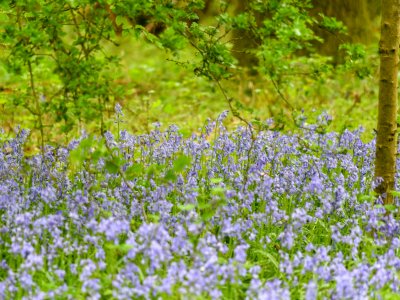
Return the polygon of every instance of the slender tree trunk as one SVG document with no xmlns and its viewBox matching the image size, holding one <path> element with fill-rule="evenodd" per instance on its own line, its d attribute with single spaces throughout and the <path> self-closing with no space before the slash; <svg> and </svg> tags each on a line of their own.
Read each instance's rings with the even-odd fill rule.
<svg viewBox="0 0 400 300">
<path fill-rule="evenodd" d="M 375 172 L 375 178 L 383 178 L 383 182 L 375 189 L 379 196 L 386 193 L 385 204 L 393 204 L 393 197 L 390 192 L 394 189 L 396 166 L 397 140 L 397 134 L 398 86 L 398 74 L 400 31 L 400 0 L 382 0 L 381 38 L 379 46 L 380 64 L 379 104 L 378 113 L 377 138 L 376 149 Z"/>
</svg>

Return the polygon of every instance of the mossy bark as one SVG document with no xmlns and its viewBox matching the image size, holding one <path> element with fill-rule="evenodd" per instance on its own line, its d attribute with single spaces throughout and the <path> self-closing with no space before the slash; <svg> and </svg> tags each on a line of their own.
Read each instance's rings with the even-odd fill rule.
<svg viewBox="0 0 400 300">
<path fill-rule="evenodd" d="M 400 39 L 400 0 L 382 0 L 381 38 L 379 46 L 380 65 L 379 102 L 378 115 L 377 136 L 376 149 L 375 172 L 375 178 L 383 178 L 383 182 L 375 189 L 378 195 L 386 194 L 384 201 L 385 204 L 393 204 L 393 195 L 389 192 L 394 189 L 396 166 L 397 140 L 398 82 L 399 45 Z"/>
</svg>

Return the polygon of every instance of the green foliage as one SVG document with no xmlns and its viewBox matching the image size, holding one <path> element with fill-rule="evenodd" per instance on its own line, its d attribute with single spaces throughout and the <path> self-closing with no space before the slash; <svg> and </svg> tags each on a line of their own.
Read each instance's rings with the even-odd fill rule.
<svg viewBox="0 0 400 300">
<path fill-rule="evenodd" d="M 191 161 L 190 157 L 189 157 L 185 155 L 181 154 L 174 160 L 173 165 L 173 170 L 176 172 L 182 172 L 189 164 L 190 166 Z"/>
<path fill-rule="evenodd" d="M 150 123 L 164 118 L 178 122 L 180 117 L 183 123 L 194 116 L 190 130 L 197 130 L 205 118 L 228 107 L 241 121 L 252 120 L 256 123 L 269 116 L 282 119 L 288 128 L 293 111 L 309 105 L 315 107 L 314 97 L 334 97 L 340 104 L 348 90 L 334 94 L 335 85 L 342 86 L 340 75 L 348 82 L 349 74 L 354 74 L 361 80 L 368 79 L 373 71 L 367 52 L 359 45 L 343 44 L 342 49 L 346 54 L 346 62 L 334 70 L 329 63 L 330 58 L 319 56 L 314 48 L 323 41 L 312 30 L 317 26 L 334 33 L 344 33 L 346 28 L 340 21 L 321 15 L 317 18 L 310 17 L 311 2 L 291 0 L 275 1 L 250 1 L 244 11 L 233 11 L 228 2 L 221 1 L 216 16 L 205 23 L 200 18 L 204 4 L 203 0 L 181 1 L 164 0 L 142 1 L 65 1 L 31 0 L 3 2 L 0 7 L 0 24 L 1 46 L 5 51 L 0 57 L 3 64 L 0 70 L 4 86 L 0 87 L 0 106 L 7 125 L 18 123 L 34 129 L 33 136 L 40 135 L 41 142 L 60 142 L 61 138 L 68 140 L 85 128 L 102 133 L 110 122 L 110 115 L 116 101 L 134 109 L 126 111 L 132 120 L 127 126 L 140 131 L 149 131 Z M 238 39 L 238 31 L 251 38 L 251 44 L 243 51 L 251 53 L 257 58 L 258 77 L 252 81 L 253 88 L 238 93 L 236 86 L 246 84 L 242 67 L 238 65 L 235 46 Z M 121 59 L 123 51 L 134 52 L 134 56 Z M 177 66 L 167 63 L 159 64 L 166 58 L 175 62 Z M 333 83 L 328 91 L 326 83 Z"/>
<path fill-rule="evenodd" d="M 323 120 L 314 126 L 318 135 L 333 130 L 341 131 L 363 125 L 371 129 L 374 125 L 377 93 L 373 76 L 376 69 L 376 49 L 352 44 L 342 44 L 341 49 L 345 54 L 345 62 L 338 66 L 330 65 L 331 58 L 318 55 L 316 47 L 323 42 L 312 30 L 318 26 L 334 34 L 345 32 L 345 26 L 339 20 L 321 15 L 316 19 L 309 15 L 310 1 L 288 0 L 252 1 L 244 11 L 233 11 L 228 2 L 222 1 L 216 16 L 204 21 L 200 18 L 204 4 L 202 0 L 181 1 L 165 0 L 79 1 L 18 0 L 0 3 L 0 113 L 5 125 L 11 127 L 18 123 L 34 129 L 32 137 L 40 137 L 41 143 L 67 141 L 84 128 L 102 133 L 114 123 L 112 130 L 117 132 L 116 145 L 90 134 L 70 153 L 67 175 L 73 180 L 80 174 L 90 174 L 92 181 L 70 180 L 81 189 L 86 183 L 89 191 L 102 191 L 103 187 L 97 183 L 107 179 L 111 189 L 123 184 L 137 200 L 146 222 L 159 220 L 159 214 L 146 214 L 148 208 L 142 203 L 143 188 L 151 189 L 151 185 L 170 186 L 185 176 L 194 163 L 185 153 L 178 153 L 161 164 L 146 158 L 139 159 L 135 149 L 126 158 L 122 153 L 123 142 L 121 130 L 126 128 L 149 133 L 153 122 L 177 123 L 185 127 L 178 131 L 186 136 L 202 127 L 204 120 L 229 107 L 236 119 L 228 118 L 223 125 L 236 126 L 238 121 L 250 121 L 256 130 L 293 130 L 314 124 L 323 109 L 333 115 L 334 121 Z M 175 192 L 168 195 L 174 210 L 194 213 L 206 225 L 227 202 L 225 194 L 233 188 L 224 184 L 225 178 L 209 178 L 203 169 L 199 173 L 206 184 L 198 189 L 195 203 L 179 204 Z M 260 228 L 260 232 L 271 237 L 272 243 L 253 243 L 249 251 L 251 259 L 263 265 L 262 278 L 282 277 L 279 267 L 279 226 L 273 224 L 267 228 Z M 251 37 L 252 41 L 245 50 L 256 57 L 257 77 L 249 76 L 235 54 L 238 32 Z M 318 222 L 305 226 L 305 238 L 317 243 L 331 243 L 329 226 L 338 222 L 330 218 L 328 223 Z M 107 260 L 113 274 L 119 267 L 119 258 L 130 249 L 126 244 L 115 245 L 105 244 Z M 299 153 L 322 156 L 322 148 L 313 141 L 308 141 L 298 135 Z M 243 298 L 241 286 L 225 286 L 227 298 Z M 282 196 L 282 210 L 293 214 L 293 198 Z M 43 285 L 50 289 L 56 285 L 52 274 L 42 273 Z M 327 173 L 332 181 L 339 175 L 349 176 L 349 172 L 339 167 Z M 124 114 L 112 117 L 116 103 L 122 103 Z M 363 237 L 371 252 L 379 251 L 373 240 Z M 261 201 L 252 205 L 254 211 L 264 212 L 266 204 Z M 278 162 L 287 167 L 295 158 L 288 156 Z M 111 282 L 104 282 L 105 296 L 111 296 Z M 235 242 L 228 239 L 229 250 L 226 259 L 231 257 Z M 338 147 L 336 154 L 348 155 L 350 150 Z M 388 212 L 396 212 L 395 206 L 380 206 Z M 373 202 L 375 196 L 367 195 L 363 202 Z M 241 217 L 248 217 L 251 209 L 243 209 Z M 139 220 L 132 219 L 131 227 L 139 227 Z M 382 297 L 394 297 L 391 293 L 382 291 Z M 270 125 L 263 121 L 269 117 L 275 117 Z M 295 292 L 294 298 L 305 297 L 301 292 Z M 7 140 L 7 133 L 1 132 L 1 139 Z M 351 252 L 346 245 L 339 245 L 346 252 Z M 110 217 L 111 213 L 104 209 L 104 216 Z M 82 296 L 76 286 L 76 297 Z M 351 230 L 348 225 L 343 231 Z"/>
<path fill-rule="evenodd" d="M 360 44 L 350 44 L 346 43 L 341 45 L 340 48 L 341 50 L 345 51 L 345 63 L 341 66 L 343 70 L 350 70 L 354 72 L 359 79 L 363 79 L 370 76 L 372 74 L 372 70 L 371 66 L 368 62 L 368 58 L 366 54 L 366 50 L 364 46 Z"/>
<path fill-rule="evenodd" d="M 322 14 L 318 14 L 321 18 L 320 24 L 321 28 L 325 29 L 334 34 L 337 33 L 346 33 L 347 31 L 347 29 L 343 23 L 339 20 L 335 19 L 336 18 L 326 16 Z"/>
<path fill-rule="evenodd" d="M 14 101 L 6 101 L 10 109 L 28 110 L 36 119 L 36 128 L 40 130 L 43 139 L 43 130 L 47 128 L 52 129 L 55 123 L 60 123 L 59 131 L 66 134 L 70 132 L 80 122 L 88 123 L 96 119 L 102 128 L 103 113 L 107 104 L 116 97 L 121 97 L 121 91 L 116 88 L 110 75 L 114 69 L 116 61 L 115 57 L 109 56 L 103 52 L 103 42 L 110 41 L 113 33 L 113 27 L 105 10 L 99 9 L 90 1 L 79 1 L 79 3 L 64 1 L 55 2 L 36 0 L 31 1 L 15 1 L 2 5 L 2 15 L 5 19 L 2 25 L 2 39 L 6 48 L 7 56 L 2 58 L 8 72 L 12 74 L 19 74 L 23 81 L 23 87 L 13 95 Z"/>
</svg>

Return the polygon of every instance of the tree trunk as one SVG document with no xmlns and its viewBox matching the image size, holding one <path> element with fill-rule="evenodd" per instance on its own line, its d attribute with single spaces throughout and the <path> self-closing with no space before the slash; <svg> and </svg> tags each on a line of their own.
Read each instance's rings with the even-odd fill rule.
<svg viewBox="0 0 400 300">
<path fill-rule="evenodd" d="M 255 68 L 258 64 L 258 59 L 254 51 L 256 49 L 259 47 L 256 36 L 249 30 L 242 29 L 242 30 L 236 29 L 232 31 L 233 35 L 233 54 L 238 61 L 239 65 L 248 69 L 252 75 L 256 74 Z M 247 11 L 249 7 L 250 0 L 238 0 L 230 2 L 235 5 L 234 14 L 236 15 Z M 256 16 L 258 22 L 262 17 L 260 16 Z"/>
<path fill-rule="evenodd" d="M 343 54 L 339 49 L 340 44 L 347 43 L 361 43 L 367 45 L 375 41 L 375 36 L 377 38 L 374 23 L 378 0 L 313 0 L 312 2 L 314 7 L 311 11 L 311 15 L 317 17 L 321 13 L 329 17 L 335 17 L 337 20 L 342 21 L 348 30 L 348 34 L 334 34 L 319 28 L 315 28 L 314 30 L 317 35 L 323 38 L 324 42 L 315 46 L 319 53 L 325 55 L 332 56 L 335 64 L 343 61 Z"/>
<path fill-rule="evenodd" d="M 398 51 L 400 40 L 400 0 L 382 0 L 381 38 L 379 46 L 380 64 L 379 104 L 378 113 L 375 172 L 375 178 L 383 178 L 383 182 L 378 185 L 376 192 L 380 195 L 386 194 L 384 201 L 385 204 L 393 204 L 393 197 L 391 193 L 394 189 L 396 166 L 397 140 L 397 134 L 398 84 L 398 71 L 399 55 Z"/>
</svg>

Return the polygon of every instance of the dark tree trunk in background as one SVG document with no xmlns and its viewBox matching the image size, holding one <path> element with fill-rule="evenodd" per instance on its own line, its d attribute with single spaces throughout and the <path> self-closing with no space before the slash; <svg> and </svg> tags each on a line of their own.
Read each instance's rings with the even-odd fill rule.
<svg viewBox="0 0 400 300">
<path fill-rule="evenodd" d="M 334 58 L 334 62 L 336 63 L 341 61 L 341 54 L 338 46 L 344 42 L 368 44 L 374 42 L 378 34 L 373 22 L 379 14 L 379 0 L 313 0 L 312 2 L 314 7 L 310 14 L 318 18 L 318 14 L 321 13 L 329 17 L 334 17 L 338 20 L 342 21 L 348 30 L 348 35 L 342 34 L 331 33 L 324 29 L 319 28 L 315 28 L 315 33 L 325 39 L 323 43 L 316 45 L 317 50 L 320 54 L 332 56 Z"/>
<path fill-rule="evenodd" d="M 368 10 L 370 17 L 373 18 L 380 17 L 381 7 L 381 0 L 367 0 Z"/>
<path fill-rule="evenodd" d="M 398 73 L 400 32 L 400 0 L 382 0 L 381 39 L 379 44 L 380 66 L 379 100 L 377 134 L 375 169 L 375 178 L 383 178 L 384 180 L 376 189 L 377 195 L 387 194 L 384 204 L 393 204 L 393 197 L 390 192 L 394 190 L 395 182 L 396 164 L 397 142 L 397 121 L 398 99 Z"/>
<path fill-rule="evenodd" d="M 233 54 L 238 61 L 240 66 L 249 68 L 250 70 L 254 67 L 258 65 L 258 59 L 253 51 L 259 46 L 254 35 L 248 30 L 239 30 L 237 29 L 232 31 L 233 37 Z M 247 10 L 249 2 L 255 0 L 238 0 L 232 2 L 235 3 L 235 7 L 234 14 L 236 15 L 244 12 Z"/>
<path fill-rule="evenodd" d="M 377 41 L 379 36 L 379 32 L 376 20 L 379 16 L 380 8 L 380 0 L 312 0 L 313 7 L 309 13 L 317 19 L 319 13 L 335 18 L 343 22 L 348 29 L 348 34 L 335 34 L 320 28 L 314 28 L 316 34 L 324 39 L 324 43 L 316 43 L 315 47 L 320 54 L 332 56 L 335 63 L 341 62 L 343 54 L 339 50 L 339 45 L 343 43 L 360 43 L 368 45 Z M 235 30 L 233 33 L 233 39 L 234 43 L 233 52 L 238 61 L 241 66 L 249 67 L 257 65 L 257 58 L 251 51 L 257 47 L 257 42 L 251 32 L 246 30 Z M 255 0 L 237 0 L 231 1 L 232 11 L 235 15 L 246 11 L 249 2 Z M 212 2 L 218 0 L 208 0 Z"/>
</svg>

